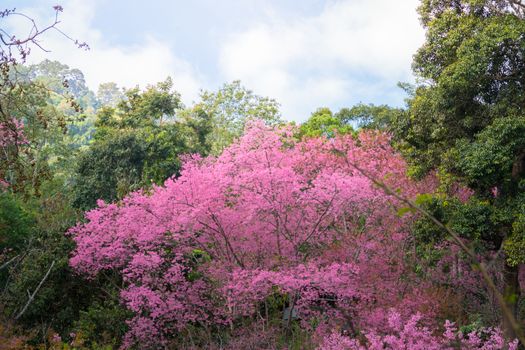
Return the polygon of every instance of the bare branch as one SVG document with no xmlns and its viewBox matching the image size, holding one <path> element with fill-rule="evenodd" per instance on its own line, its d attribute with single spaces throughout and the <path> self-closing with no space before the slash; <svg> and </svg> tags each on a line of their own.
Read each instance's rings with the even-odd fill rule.
<svg viewBox="0 0 525 350">
<path fill-rule="evenodd" d="M 27 302 L 23 308 L 18 314 L 15 318 L 15 320 L 18 320 L 25 312 L 31 303 L 34 299 L 37 293 L 45 281 L 48 277 L 55 263 L 55 261 L 53 261 L 50 267 L 47 272 L 42 279 L 32 294 L 29 295 L 29 290 L 28 293 L 29 297 Z"/>
<path fill-rule="evenodd" d="M 72 38 L 57 27 L 60 24 L 59 13 L 63 11 L 62 6 L 54 6 L 53 8 L 55 12 L 54 20 L 52 23 L 41 29 L 37 25 L 36 21 L 31 17 L 23 13 L 15 11 L 16 9 L 0 11 L 0 18 L 5 18 L 11 16 L 19 16 L 29 22 L 30 28 L 28 35 L 21 38 L 19 38 L 15 35 L 8 33 L 5 28 L 0 28 L 0 64 L 4 64 L 9 63 L 16 64 L 19 59 L 23 64 L 30 51 L 30 46 L 35 46 L 46 52 L 50 51 L 44 48 L 38 41 L 38 38 L 50 30 L 55 30 L 67 39 L 73 42 L 78 48 L 89 49 L 89 46 L 85 43 Z"/>
<path fill-rule="evenodd" d="M 21 255 L 17 255 L 15 256 L 8 261 L 3 264 L 0 266 L 0 270 L 4 269 L 6 267 L 17 258 Z"/>
</svg>

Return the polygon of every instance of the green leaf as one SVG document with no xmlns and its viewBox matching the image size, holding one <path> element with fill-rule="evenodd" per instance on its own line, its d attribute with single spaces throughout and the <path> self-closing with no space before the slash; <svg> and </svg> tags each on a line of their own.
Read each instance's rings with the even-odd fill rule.
<svg viewBox="0 0 525 350">
<path fill-rule="evenodd" d="M 411 207 L 403 207 L 399 209 L 398 208 L 397 215 L 400 217 L 402 217 L 408 213 L 414 213 L 415 211 L 415 209 Z"/>
<path fill-rule="evenodd" d="M 425 204 L 430 202 L 433 198 L 434 197 L 430 194 L 426 193 L 424 194 L 420 194 L 416 196 L 416 198 L 415 203 L 419 206 L 421 206 Z"/>
</svg>

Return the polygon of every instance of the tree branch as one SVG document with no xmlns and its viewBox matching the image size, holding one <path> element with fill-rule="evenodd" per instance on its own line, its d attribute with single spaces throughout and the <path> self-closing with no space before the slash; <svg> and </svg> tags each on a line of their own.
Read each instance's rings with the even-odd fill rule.
<svg viewBox="0 0 525 350">
<path fill-rule="evenodd" d="M 37 293 L 45 281 L 48 277 L 55 263 L 54 259 L 50 267 L 47 272 L 42 279 L 32 294 L 30 294 L 27 302 L 23 308 L 15 318 L 15 320 L 18 320 L 25 312 L 31 303 L 34 299 Z M 28 293 L 29 295 L 29 290 Z"/>
<path fill-rule="evenodd" d="M 480 271 L 487 287 L 494 293 L 505 318 L 506 318 L 521 344 L 525 344 L 525 337 L 521 328 L 518 322 L 509 308 L 503 296 L 499 291 L 489 273 L 484 263 L 479 261 L 476 255 L 463 241 L 458 233 L 443 223 L 429 212 L 411 200 L 400 195 L 393 190 L 387 185 L 373 176 L 369 174 L 357 164 L 349 160 L 347 155 L 343 151 L 339 150 L 334 147 L 333 150 L 337 155 L 343 155 L 347 165 L 356 169 L 359 173 L 367 178 L 374 184 L 383 190 L 387 194 L 392 196 L 432 221 L 438 227 L 446 231 L 458 246 L 469 256 L 472 261 L 473 265 L 477 267 Z"/>
<path fill-rule="evenodd" d="M 0 270 L 4 269 L 6 267 L 17 258 L 21 255 L 17 255 L 15 256 L 8 261 L 3 264 L 0 266 Z"/>
</svg>

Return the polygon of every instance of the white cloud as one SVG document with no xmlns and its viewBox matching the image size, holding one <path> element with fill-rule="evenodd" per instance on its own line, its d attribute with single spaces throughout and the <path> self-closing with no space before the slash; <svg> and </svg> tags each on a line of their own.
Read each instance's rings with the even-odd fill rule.
<svg viewBox="0 0 525 350">
<path fill-rule="evenodd" d="M 47 54 L 34 49 L 30 57 L 33 62 L 46 58 L 58 60 L 83 71 L 90 87 L 96 89 L 101 82 L 114 81 L 123 86 L 144 85 L 162 80 L 169 75 L 174 78 L 175 86 L 187 104 L 196 99 L 200 88 L 238 79 L 246 86 L 259 94 L 276 98 L 282 104 L 283 116 L 288 119 L 303 120 L 317 107 L 328 106 L 334 109 L 361 101 L 379 103 L 400 103 L 403 93 L 394 86 L 399 81 L 412 80 L 410 66 L 413 54 L 423 41 L 424 35 L 415 11 L 420 0 L 355 0 L 327 1 L 323 9 L 317 15 L 305 16 L 279 11 L 270 2 L 257 5 L 265 14 L 243 31 L 223 27 L 212 38 L 217 42 L 203 49 L 196 46 L 203 43 L 197 38 L 187 50 L 206 53 L 206 70 L 211 76 L 204 77 L 195 65 L 177 56 L 171 44 L 149 36 L 131 38 L 134 44 L 113 43 L 107 35 L 108 28 L 103 32 L 93 25 L 97 11 L 104 11 L 103 0 L 65 0 L 60 28 L 73 37 L 86 42 L 91 46 L 91 51 L 78 50 L 57 33 L 46 34 L 42 43 L 53 52 Z M 37 9 L 24 9 L 44 23 L 49 21 L 52 10 L 39 4 Z M 139 26 L 144 24 L 137 18 L 128 18 Z M 231 8 L 235 3 L 225 1 L 222 5 Z M 210 28 L 216 28 L 210 17 Z M 217 60 L 217 68 L 212 64 Z"/>
<path fill-rule="evenodd" d="M 46 53 L 34 47 L 30 56 L 30 62 L 38 62 L 46 58 L 59 61 L 68 65 L 73 68 L 79 68 L 84 74 L 89 87 L 95 91 L 100 83 L 113 81 L 121 86 L 132 87 L 138 84 L 142 87 L 163 80 L 168 76 L 172 76 L 176 88 L 182 95 L 184 101 L 188 103 L 196 99 L 200 88 L 203 84 L 203 79 L 194 67 L 189 63 L 173 54 L 170 45 L 159 41 L 152 37 L 137 38 L 138 43 L 131 45 L 116 45 L 109 42 L 100 31 L 91 26 L 97 9 L 97 1 L 70 0 L 63 2 L 64 12 L 60 14 L 60 21 L 59 28 L 73 38 L 87 42 L 91 49 L 87 51 L 77 49 L 73 43 L 69 43 L 63 36 L 56 32 L 48 32 L 42 38 L 42 45 L 52 52 Z M 39 9 L 24 9 L 22 10 L 37 19 L 40 24 L 49 23 L 52 9 L 39 7 Z M 27 23 L 19 19 L 11 23 L 17 33 L 29 30 Z"/>
<path fill-rule="evenodd" d="M 411 80 L 410 64 L 413 54 L 423 41 L 424 33 L 419 24 L 416 12 L 418 0 L 349 0 L 328 3 L 319 15 L 307 18 L 275 18 L 264 23 L 258 23 L 245 32 L 232 34 L 226 39 L 221 48 L 219 64 L 222 73 L 226 80 L 238 79 L 258 93 L 276 98 L 282 103 L 284 116 L 289 119 L 304 120 L 315 107 L 355 103 L 357 99 L 369 99 L 392 98 L 392 91 L 398 81 Z"/>
</svg>

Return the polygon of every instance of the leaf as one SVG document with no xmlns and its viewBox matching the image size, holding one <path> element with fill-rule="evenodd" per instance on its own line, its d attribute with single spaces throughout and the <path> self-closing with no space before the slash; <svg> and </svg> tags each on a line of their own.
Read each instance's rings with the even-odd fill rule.
<svg viewBox="0 0 525 350">
<path fill-rule="evenodd" d="M 399 209 L 398 208 L 397 215 L 400 217 L 402 217 L 408 213 L 414 213 L 415 211 L 415 209 L 411 207 L 403 207 Z"/>
<path fill-rule="evenodd" d="M 423 194 L 420 194 L 416 196 L 415 202 L 418 206 L 422 206 L 427 203 L 431 201 L 433 198 L 433 196 L 431 194 L 427 193 Z"/>
</svg>

